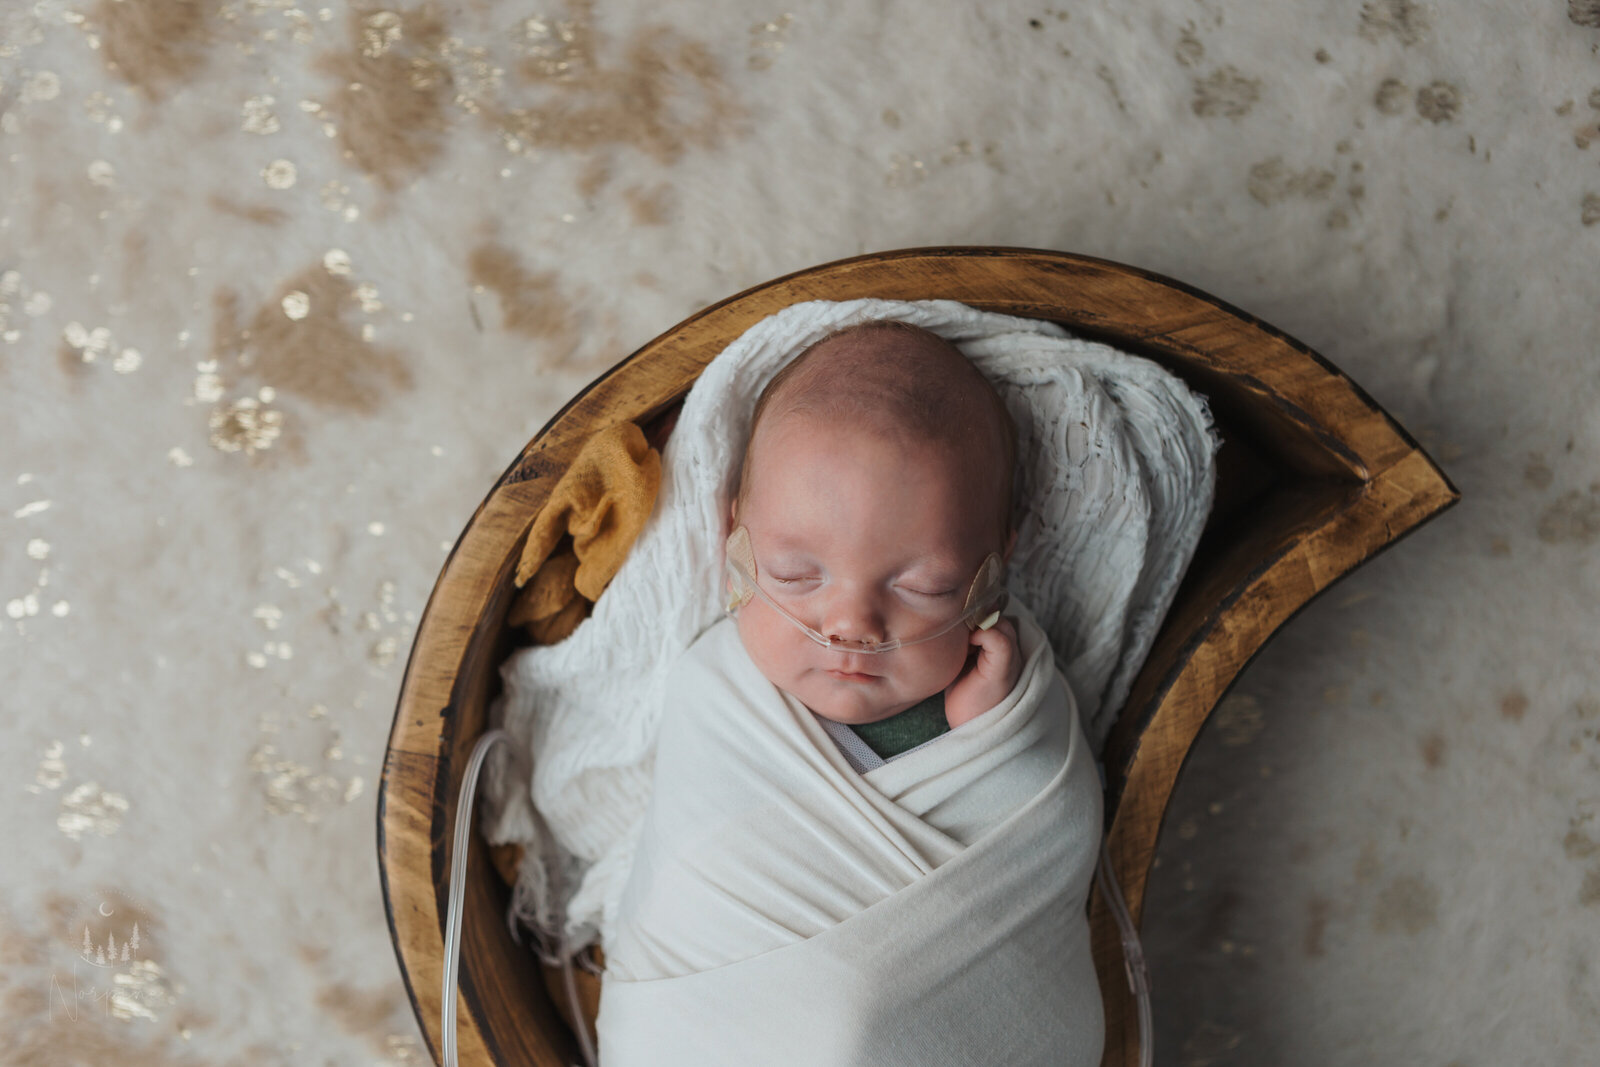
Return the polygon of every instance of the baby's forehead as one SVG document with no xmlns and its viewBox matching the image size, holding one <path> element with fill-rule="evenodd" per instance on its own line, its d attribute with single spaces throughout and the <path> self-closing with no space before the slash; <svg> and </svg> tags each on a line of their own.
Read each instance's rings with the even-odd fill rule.
<svg viewBox="0 0 1600 1067">
<path fill-rule="evenodd" d="M 753 427 L 739 478 L 738 497 L 743 500 L 766 471 L 782 471 L 800 455 L 836 436 L 890 447 L 871 447 L 874 477 L 892 482 L 907 464 L 894 457 L 911 457 L 919 472 L 956 486 L 977 505 L 993 496 L 1002 526 L 1008 524 L 1015 431 L 1002 401 L 977 367 L 949 342 L 927 331 L 902 324 L 874 323 L 823 339 L 801 354 L 764 390 L 753 413 Z M 847 452 L 837 462 L 852 463 Z"/>
<path fill-rule="evenodd" d="M 767 413 L 755 432 L 763 439 L 762 458 L 779 466 L 819 449 L 876 470 L 885 468 L 885 457 L 900 455 L 924 457 L 929 460 L 953 458 L 946 435 L 931 432 L 927 426 L 894 417 L 894 412 L 865 405 L 855 410 L 794 406 Z"/>
<path fill-rule="evenodd" d="M 942 484 L 958 486 L 972 482 L 974 458 L 940 436 L 892 420 L 805 409 L 790 409 L 770 414 L 759 429 L 761 440 L 749 468 L 747 489 L 753 491 L 766 480 L 783 482 L 786 493 L 805 492 L 824 497 L 836 490 L 836 480 L 828 474 L 849 475 L 855 484 L 877 484 L 889 489 L 913 476 L 916 481 L 935 480 Z"/>
<path fill-rule="evenodd" d="M 869 329 L 823 341 L 802 355 L 756 410 L 756 420 L 799 411 L 828 416 L 897 438 L 933 442 L 951 437 L 959 427 L 983 421 L 989 384 L 963 354 L 935 335 L 897 330 Z"/>
<path fill-rule="evenodd" d="M 994 481 L 981 475 L 968 457 L 936 440 L 921 440 L 867 427 L 863 422 L 799 411 L 781 413 L 768 425 L 748 471 L 747 491 L 737 521 L 750 523 L 767 545 L 781 550 L 824 551 L 817 546 L 831 544 L 849 554 L 850 535 L 836 532 L 841 529 L 876 538 L 886 528 L 916 532 L 896 538 L 897 543 L 938 546 L 919 557 L 924 562 L 961 560 L 975 547 L 988 548 L 992 509 L 984 500 Z"/>
</svg>

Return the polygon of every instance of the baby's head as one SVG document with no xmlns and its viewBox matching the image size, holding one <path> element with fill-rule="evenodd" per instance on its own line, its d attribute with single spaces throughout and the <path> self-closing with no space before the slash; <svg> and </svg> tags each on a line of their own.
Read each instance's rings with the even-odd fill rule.
<svg viewBox="0 0 1600 1067">
<path fill-rule="evenodd" d="M 1014 538 L 1010 518 L 1016 429 L 993 387 L 958 350 L 929 331 L 892 321 L 845 328 L 812 345 L 775 377 L 758 400 L 729 528 L 746 528 L 762 597 L 753 598 L 738 612 L 740 638 L 763 676 L 825 718 L 856 725 L 885 718 L 947 688 L 963 670 L 971 647 L 968 627 L 958 625 L 934 639 L 878 654 L 829 650 L 814 642 L 775 609 L 773 602 L 826 637 L 877 643 L 929 634 L 961 615 L 975 579 L 989 554 L 1008 555 Z"/>
</svg>

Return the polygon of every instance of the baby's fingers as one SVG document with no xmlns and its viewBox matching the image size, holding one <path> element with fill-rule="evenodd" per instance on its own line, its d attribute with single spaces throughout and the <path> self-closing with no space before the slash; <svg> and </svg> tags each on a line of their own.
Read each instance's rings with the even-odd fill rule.
<svg viewBox="0 0 1600 1067">
<path fill-rule="evenodd" d="M 970 643 L 979 649 L 978 658 L 972 669 L 981 676 L 1013 683 L 1020 668 L 1015 624 L 1009 619 L 1003 618 L 988 630 L 973 630 Z"/>
</svg>

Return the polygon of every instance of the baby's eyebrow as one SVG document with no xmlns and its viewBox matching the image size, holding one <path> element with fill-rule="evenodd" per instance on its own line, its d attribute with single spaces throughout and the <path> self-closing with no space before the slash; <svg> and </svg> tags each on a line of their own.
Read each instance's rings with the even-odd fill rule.
<svg viewBox="0 0 1600 1067">
<path fill-rule="evenodd" d="M 818 567 L 819 562 L 815 554 L 797 543 L 774 538 L 769 550 L 759 553 L 772 565 L 787 567 Z"/>
<path fill-rule="evenodd" d="M 964 576 L 961 562 L 952 558 L 943 556 L 925 556 L 909 561 L 895 572 L 898 577 L 913 577 L 931 582 L 959 582 Z"/>
</svg>

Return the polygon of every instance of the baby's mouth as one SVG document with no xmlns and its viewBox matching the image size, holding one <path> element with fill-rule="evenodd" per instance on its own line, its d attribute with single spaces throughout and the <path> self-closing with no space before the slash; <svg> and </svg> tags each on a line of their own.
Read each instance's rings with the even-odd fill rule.
<svg viewBox="0 0 1600 1067">
<path fill-rule="evenodd" d="M 829 676 L 842 681 L 861 682 L 874 680 L 879 676 L 861 669 L 867 665 L 864 661 L 866 657 L 847 653 L 843 655 L 837 665 L 826 670 Z"/>
</svg>

